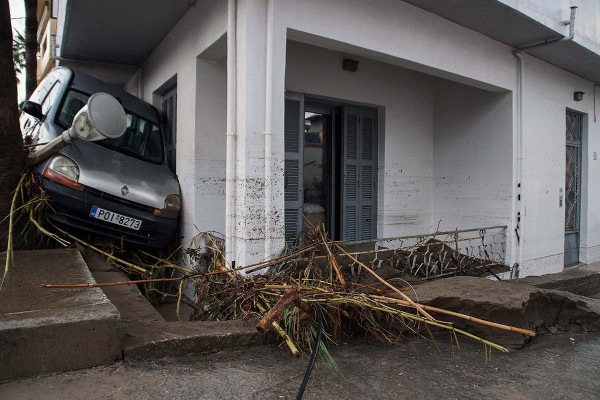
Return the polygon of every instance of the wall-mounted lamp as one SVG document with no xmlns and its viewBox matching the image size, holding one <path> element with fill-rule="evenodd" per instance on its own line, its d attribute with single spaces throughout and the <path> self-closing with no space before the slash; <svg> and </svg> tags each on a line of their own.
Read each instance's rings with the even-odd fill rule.
<svg viewBox="0 0 600 400">
<path fill-rule="evenodd" d="M 358 69 L 358 61 L 350 59 L 344 59 L 343 62 L 343 70 L 349 71 L 352 72 L 356 72 Z"/>
<path fill-rule="evenodd" d="M 575 91 L 574 94 L 574 100 L 577 101 L 582 101 L 584 96 L 585 92 L 579 91 Z"/>
</svg>

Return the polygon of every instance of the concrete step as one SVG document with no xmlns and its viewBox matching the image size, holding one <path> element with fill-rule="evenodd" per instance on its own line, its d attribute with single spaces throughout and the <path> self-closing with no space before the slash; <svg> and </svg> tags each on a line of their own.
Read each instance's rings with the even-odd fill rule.
<svg viewBox="0 0 600 400">
<path fill-rule="evenodd" d="M 600 262 L 594 263 L 567 268 L 563 271 L 559 273 L 549 274 L 538 276 L 531 276 L 519 279 L 517 281 L 535 286 L 540 288 L 549 289 L 561 290 L 580 295 L 592 297 L 595 294 L 600 292 Z"/>
<path fill-rule="evenodd" d="M 273 340 L 274 336 L 260 334 L 255 328 L 256 320 L 242 320 L 211 322 L 204 321 L 184 322 L 187 320 L 167 322 L 162 316 L 146 299 L 140 292 L 135 284 L 102 287 L 106 295 L 119 311 L 121 316 L 125 337 L 123 353 L 125 360 L 153 359 L 167 357 L 174 357 L 213 353 L 221 350 L 265 343 Z M 83 255 L 96 281 L 101 282 L 110 282 L 127 281 L 128 277 L 107 264 L 103 257 L 90 250 L 82 250 Z"/>
<path fill-rule="evenodd" d="M 103 364 L 122 358 L 123 336 L 119 311 L 99 288 L 48 289 L 39 287 L 44 283 L 95 283 L 78 249 L 59 249 L 55 250 L 23 251 L 15 252 L 14 265 L 9 270 L 0 293 L 0 357 L 2 364 L 0 371 L 0 381 L 46 373 L 86 368 Z"/>
</svg>

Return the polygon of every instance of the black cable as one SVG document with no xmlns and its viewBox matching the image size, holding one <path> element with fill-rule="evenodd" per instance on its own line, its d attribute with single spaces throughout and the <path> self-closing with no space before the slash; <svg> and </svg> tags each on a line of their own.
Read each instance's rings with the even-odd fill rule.
<svg viewBox="0 0 600 400">
<path fill-rule="evenodd" d="M 301 400 L 309 380 L 318 352 L 320 346 L 322 326 L 322 315 L 319 307 L 315 306 L 314 308 L 316 311 L 318 322 L 318 326 L 317 335 L 311 357 L 308 365 L 302 382 L 297 393 L 296 400 Z"/>
</svg>

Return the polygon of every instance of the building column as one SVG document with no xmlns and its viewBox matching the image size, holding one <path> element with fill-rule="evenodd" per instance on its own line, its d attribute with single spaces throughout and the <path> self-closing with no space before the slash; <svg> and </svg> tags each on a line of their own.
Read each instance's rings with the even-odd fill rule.
<svg viewBox="0 0 600 400">
<path fill-rule="evenodd" d="M 285 30 L 283 36 L 283 50 L 281 46 L 281 36 L 273 41 L 272 96 L 271 155 L 266 157 L 265 150 L 266 77 L 267 69 L 265 64 L 267 43 L 267 1 L 245 0 L 237 0 L 236 35 L 236 87 L 235 194 L 235 260 L 237 266 L 252 264 L 270 257 L 282 251 L 283 239 L 283 85 L 285 70 Z M 271 162 L 271 190 L 270 213 L 267 219 L 265 211 L 265 162 Z M 267 234 L 271 241 L 269 246 L 271 254 L 265 254 Z M 276 38 L 280 32 L 275 31 L 272 36 Z"/>
</svg>

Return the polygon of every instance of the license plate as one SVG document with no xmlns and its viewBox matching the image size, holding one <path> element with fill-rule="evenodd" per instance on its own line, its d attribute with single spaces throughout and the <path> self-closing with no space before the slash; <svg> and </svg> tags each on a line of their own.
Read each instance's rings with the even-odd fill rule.
<svg viewBox="0 0 600 400">
<path fill-rule="evenodd" d="M 91 210 L 89 216 L 93 218 L 101 220 L 117 225 L 126 227 L 135 230 L 139 230 L 141 227 L 142 221 L 104 209 L 94 205 Z"/>
</svg>

